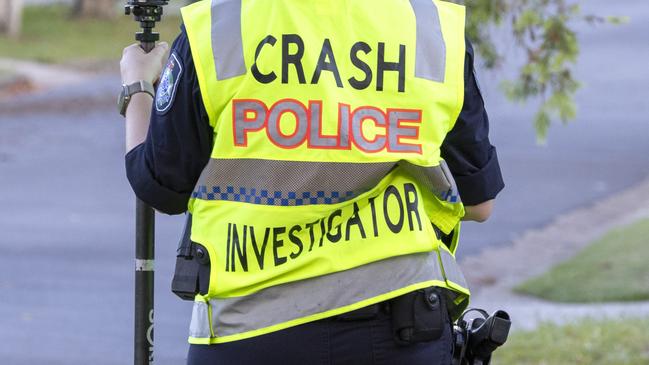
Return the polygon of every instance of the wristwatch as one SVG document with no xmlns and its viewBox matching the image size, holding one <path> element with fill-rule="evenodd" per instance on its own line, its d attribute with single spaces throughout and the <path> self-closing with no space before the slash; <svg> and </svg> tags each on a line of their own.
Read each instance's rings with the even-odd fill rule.
<svg viewBox="0 0 649 365">
<path fill-rule="evenodd" d="M 122 90 L 118 98 L 118 108 L 121 115 L 125 116 L 127 108 L 130 102 L 133 95 L 141 92 L 145 92 L 155 98 L 155 90 L 152 84 L 148 81 L 140 80 L 128 85 L 122 85 Z"/>
</svg>

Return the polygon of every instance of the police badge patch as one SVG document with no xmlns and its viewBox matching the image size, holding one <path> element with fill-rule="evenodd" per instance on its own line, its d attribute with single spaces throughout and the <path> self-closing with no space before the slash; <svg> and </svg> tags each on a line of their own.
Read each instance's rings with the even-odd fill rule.
<svg viewBox="0 0 649 365">
<path fill-rule="evenodd" d="M 182 64 L 174 51 L 170 56 L 167 64 L 161 75 L 160 81 L 156 95 L 156 111 L 159 113 L 164 113 L 168 111 L 173 104 L 176 92 L 183 70 Z"/>
</svg>

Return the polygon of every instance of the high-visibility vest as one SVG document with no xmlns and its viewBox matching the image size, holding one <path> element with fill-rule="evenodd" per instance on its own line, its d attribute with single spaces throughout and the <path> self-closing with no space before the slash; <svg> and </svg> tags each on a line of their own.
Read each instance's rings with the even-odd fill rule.
<svg viewBox="0 0 649 365">
<path fill-rule="evenodd" d="M 211 267 L 209 293 L 195 297 L 189 343 L 212 344 L 244 339 L 350 311 L 429 286 L 452 289 L 451 307 L 459 312 L 468 302 L 469 290 L 454 257 L 463 209 L 454 181 L 440 156 L 440 146 L 458 117 L 464 100 L 465 11 L 463 6 L 436 0 L 204 0 L 181 9 L 204 102 L 215 135 L 212 155 L 200 178 L 188 206 L 193 217 L 191 239 L 207 248 Z M 442 244 L 439 233 L 454 234 L 454 244 Z"/>
</svg>

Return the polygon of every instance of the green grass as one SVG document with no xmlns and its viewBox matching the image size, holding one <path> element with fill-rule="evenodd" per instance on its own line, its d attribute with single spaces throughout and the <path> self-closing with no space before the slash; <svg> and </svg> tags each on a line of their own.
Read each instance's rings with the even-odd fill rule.
<svg viewBox="0 0 649 365">
<path fill-rule="evenodd" d="M 582 320 L 576 323 L 563 326 L 551 324 L 544 324 L 534 331 L 514 333 L 504 347 L 495 352 L 492 365 L 640 365 L 649 364 L 649 318 L 641 319 L 625 319 L 598 321 L 590 319 Z"/>
<path fill-rule="evenodd" d="M 83 61 L 96 61 L 119 60 L 122 50 L 125 46 L 134 42 L 134 33 L 139 29 L 139 25 L 131 17 L 119 16 L 114 20 L 78 19 L 70 17 L 70 7 L 63 5 L 53 5 L 49 6 L 29 6 L 24 9 L 23 27 L 21 37 L 15 40 L 0 36 L 0 57 L 26 59 L 50 63 L 63 63 Z M 176 16 L 165 16 L 157 28 L 161 35 L 163 40 L 172 41 L 179 32 L 180 18 Z"/>
<path fill-rule="evenodd" d="M 596 302 L 649 300 L 649 218 L 626 227 L 612 231 L 585 249 L 574 258 L 555 267 L 542 276 L 532 279 L 514 289 L 518 292 L 532 295 L 557 302 Z"/>
</svg>

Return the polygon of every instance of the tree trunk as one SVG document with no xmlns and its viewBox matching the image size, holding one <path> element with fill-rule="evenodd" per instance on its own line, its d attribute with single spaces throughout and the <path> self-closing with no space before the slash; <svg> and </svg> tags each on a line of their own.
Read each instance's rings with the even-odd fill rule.
<svg viewBox="0 0 649 365">
<path fill-rule="evenodd" d="M 19 36 L 22 23 L 22 14 L 23 0 L 0 0 L 0 34 L 7 34 L 12 37 L 17 37 Z"/>
<path fill-rule="evenodd" d="M 73 16 L 84 17 L 100 18 L 109 19 L 117 17 L 116 4 L 116 0 L 75 0 L 73 11 Z"/>
</svg>

